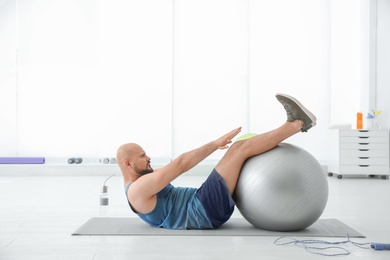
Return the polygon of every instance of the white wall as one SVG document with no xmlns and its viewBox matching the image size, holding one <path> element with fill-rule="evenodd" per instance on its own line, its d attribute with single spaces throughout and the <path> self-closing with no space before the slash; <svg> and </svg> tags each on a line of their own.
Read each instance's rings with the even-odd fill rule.
<svg viewBox="0 0 390 260">
<path fill-rule="evenodd" d="M 390 1 L 384 0 L 377 0 L 377 46 L 376 51 L 377 55 L 376 64 L 377 69 L 376 72 L 376 86 L 377 90 L 376 95 L 376 109 L 382 111 L 382 113 L 379 117 L 380 123 L 383 129 L 390 129 L 390 60 Z"/>
<path fill-rule="evenodd" d="M 6 5 L 18 10 L 17 17 L 14 10 L 0 9 L 10 18 L 2 23 L 7 33 L 9 21 L 16 21 L 18 42 L 12 45 L 14 38 L 11 31 L 6 39 L 13 48 L 3 49 L 13 58 L 17 57 L 18 67 L 12 78 L 18 81 L 0 86 L 10 90 L 8 96 L 3 97 L 9 101 L 3 111 L 12 111 L 16 106 L 12 103 L 16 92 L 17 110 L 12 113 L 6 112 L 6 116 L 11 115 L 17 125 L 5 123 L 2 129 L 17 134 L 16 139 L 10 146 L 3 142 L 0 148 L 0 156 L 38 156 L 55 157 L 88 156 L 92 157 L 115 156 L 116 149 L 120 144 L 130 141 L 142 143 L 149 148 L 158 142 L 159 146 L 152 152 L 154 157 L 171 157 L 171 144 L 172 34 L 172 1 L 149 0 L 145 1 L 98 1 L 34 0 L 32 1 L 8 1 Z M 1 140 L 9 140 L 7 136 Z"/>
<path fill-rule="evenodd" d="M 317 115 L 318 120 L 317 125 L 307 134 L 299 134 L 286 141 L 308 149 L 314 155 L 322 160 L 328 160 L 330 146 L 327 145 L 329 136 L 330 112 L 329 114 L 330 74 L 329 70 L 330 62 L 330 1 L 251 1 L 250 8 L 250 38 L 249 73 L 250 81 L 249 98 L 250 112 L 249 123 L 249 131 L 256 133 L 267 131 L 280 125 L 286 118 L 285 112 L 273 96 L 279 92 L 289 94 L 296 97 Z"/>
<path fill-rule="evenodd" d="M 0 4 L 0 80 L 0 155 L 11 154 L 11 155 L 15 154 L 18 148 L 17 143 L 17 91 L 16 87 L 17 73 L 17 58 L 16 54 L 17 38 L 16 6 L 14 1 L 2 1 Z"/>
<path fill-rule="evenodd" d="M 285 113 L 274 97 L 275 92 L 285 92 L 296 96 L 318 116 L 318 125 L 307 134 L 298 135 L 289 141 L 305 148 L 322 161 L 336 160 L 337 141 L 334 137 L 335 131 L 327 129 L 334 123 L 354 123 L 359 104 L 361 78 L 366 72 L 363 65 L 368 56 L 363 44 L 352 44 L 360 41 L 364 32 L 359 31 L 364 25 L 361 14 L 367 1 L 340 0 L 254 1 L 249 0 L 175 1 L 149 0 L 145 1 L 55 0 L 41 0 L 21 1 L 4 1 L 0 8 L 0 35 L 8 40 L 0 42 L 1 67 L 0 78 L 1 98 L 0 109 L 0 156 L 39 156 L 56 157 L 85 156 L 89 157 L 114 156 L 117 145 L 130 141 L 141 143 L 152 158 L 170 158 L 204 143 L 239 125 L 244 127 L 243 132 L 263 132 L 275 127 L 285 120 Z M 378 1 L 378 53 L 388 53 L 388 1 Z M 389 81 L 385 72 L 388 59 L 378 57 L 378 107 L 388 103 L 380 100 Z M 209 159 L 219 159 L 223 153 L 217 153 Z M 381 45 L 383 36 L 385 44 Z M 353 96 L 345 97 L 352 92 Z"/>
<path fill-rule="evenodd" d="M 248 1 L 232 0 L 202 0 L 196 1 L 188 0 L 174 1 L 174 35 L 173 100 L 173 157 L 208 142 L 230 130 L 242 125 L 247 131 L 248 69 Z M 223 152 L 217 151 L 208 159 L 218 159 Z"/>
</svg>

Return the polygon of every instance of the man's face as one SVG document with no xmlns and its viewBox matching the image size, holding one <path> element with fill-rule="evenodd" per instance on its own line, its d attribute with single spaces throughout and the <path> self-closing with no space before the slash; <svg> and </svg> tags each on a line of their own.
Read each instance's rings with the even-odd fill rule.
<svg viewBox="0 0 390 260">
<path fill-rule="evenodd" d="M 150 173 L 154 171 L 150 164 L 151 160 L 150 157 L 148 157 L 143 149 L 141 148 L 136 155 L 132 164 L 134 171 L 138 174 L 142 176 L 143 175 Z"/>
</svg>

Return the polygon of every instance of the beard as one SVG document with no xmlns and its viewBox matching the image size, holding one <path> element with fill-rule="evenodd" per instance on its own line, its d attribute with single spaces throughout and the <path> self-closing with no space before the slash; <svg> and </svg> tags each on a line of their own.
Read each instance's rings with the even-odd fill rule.
<svg viewBox="0 0 390 260">
<path fill-rule="evenodd" d="M 154 172 L 154 171 L 150 166 L 149 168 L 139 171 L 138 174 L 142 176 L 143 175 L 148 174 Z"/>
<path fill-rule="evenodd" d="M 153 172 L 154 170 L 150 167 L 149 169 L 145 169 L 145 170 L 139 172 L 138 174 L 142 176 L 143 175 L 148 174 Z"/>
</svg>

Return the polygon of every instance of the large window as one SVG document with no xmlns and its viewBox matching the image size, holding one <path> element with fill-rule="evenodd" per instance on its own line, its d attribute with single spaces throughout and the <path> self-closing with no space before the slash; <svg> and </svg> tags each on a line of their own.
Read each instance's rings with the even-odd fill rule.
<svg viewBox="0 0 390 260">
<path fill-rule="evenodd" d="M 173 139 L 174 156 L 211 140 L 238 126 L 243 126 L 247 131 L 248 95 L 248 86 L 249 82 L 248 73 L 248 2 L 237 0 L 217 0 L 212 1 L 204 0 L 199 1 L 185 0 L 174 2 L 174 74 Z M 210 157 L 214 158 L 221 156 L 218 152 Z"/>
<path fill-rule="evenodd" d="M 138 1 L 73 1 L 59 0 L 41 1 L 19 1 L 19 112 L 19 144 L 21 153 L 30 155 L 37 154 L 57 157 L 73 155 L 92 156 L 114 156 L 117 147 L 124 142 L 138 142 L 147 147 L 153 146 L 153 156 L 169 158 L 171 153 L 172 27 L 172 8 L 170 2 L 156 0 Z"/>
<path fill-rule="evenodd" d="M 310 150 L 319 160 L 328 158 L 328 128 L 331 124 L 353 122 L 355 113 L 359 109 L 359 98 L 365 71 L 363 67 L 366 49 L 361 45 L 364 27 L 362 1 L 346 0 L 329 1 L 325 0 L 152 0 L 138 1 L 116 0 L 81 0 L 77 1 L 59 0 L 9 0 L 0 5 L 0 69 L 0 122 L 1 126 L 0 157 L 13 155 L 57 157 L 78 156 L 91 157 L 112 156 L 120 144 L 127 142 L 139 142 L 153 158 L 169 159 L 211 140 L 238 126 L 243 126 L 243 132 L 263 132 L 278 126 L 285 120 L 285 112 L 274 97 L 275 93 L 282 92 L 296 96 L 316 114 L 319 120 L 313 135 L 297 135 L 292 141 Z M 217 152 L 209 158 L 217 160 L 224 152 Z"/>
</svg>

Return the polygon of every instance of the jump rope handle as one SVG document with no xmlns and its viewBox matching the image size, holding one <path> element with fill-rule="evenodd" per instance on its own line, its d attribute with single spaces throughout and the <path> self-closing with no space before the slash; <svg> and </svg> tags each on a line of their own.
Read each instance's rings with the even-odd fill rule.
<svg viewBox="0 0 390 260">
<path fill-rule="evenodd" d="M 371 246 L 372 249 L 377 250 L 390 250 L 390 244 L 376 243 L 372 243 Z"/>
</svg>

